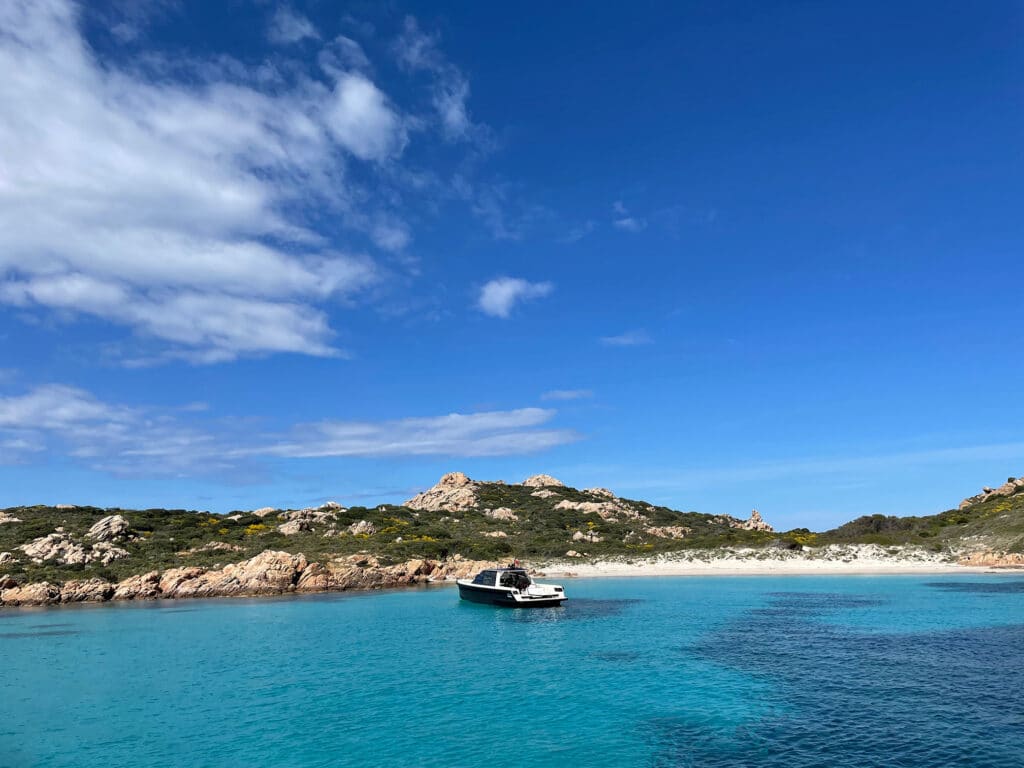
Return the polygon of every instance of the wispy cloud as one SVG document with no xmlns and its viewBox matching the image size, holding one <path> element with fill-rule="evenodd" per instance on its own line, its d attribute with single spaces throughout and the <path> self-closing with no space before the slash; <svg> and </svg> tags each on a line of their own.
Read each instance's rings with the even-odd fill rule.
<svg viewBox="0 0 1024 768">
<path fill-rule="evenodd" d="M 296 440 L 283 442 L 257 450 L 262 454 L 290 457 L 360 456 L 364 457 L 441 455 L 470 457 L 516 455 L 536 452 L 576 440 L 580 435 L 568 430 L 538 428 L 550 421 L 555 414 L 552 409 L 524 408 L 516 410 L 463 414 L 455 413 L 437 417 L 410 418 L 381 422 L 360 422 L 326 421 L 301 426 L 296 432 Z"/>
<path fill-rule="evenodd" d="M 560 240 L 561 242 L 570 243 L 578 242 L 593 232 L 596 228 L 596 222 L 589 220 L 581 224 L 571 228 Z"/>
<path fill-rule="evenodd" d="M 588 389 L 563 389 L 561 390 L 553 390 L 545 392 L 541 396 L 541 400 L 554 401 L 569 401 L 593 397 L 593 392 Z"/>
<path fill-rule="evenodd" d="M 478 308 L 484 313 L 494 317 L 507 318 L 518 303 L 547 296 L 553 291 L 554 285 L 549 282 L 540 282 L 532 283 L 521 278 L 499 277 L 488 282 L 481 288 L 477 303 Z"/>
<path fill-rule="evenodd" d="M 267 33 L 269 40 L 274 43 L 281 44 L 292 44 L 308 38 L 318 38 L 319 35 L 315 27 L 309 19 L 288 6 L 282 5 L 277 8 L 269 23 Z"/>
<path fill-rule="evenodd" d="M 640 330 L 633 330 L 616 335 L 601 337 L 600 342 L 607 346 L 636 346 L 652 344 L 653 340 L 646 331 Z"/>
<path fill-rule="evenodd" d="M 467 102 L 470 92 L 469 82 L 460 69 L 447 60 L 438 46 L 439 37 L 435 34 L 429 34 L 423 31 L 414 17 L 405 18 L 403 30 L 393 44 L 393 50 L 400 65 L 409 71 L 429 73 L 432 78 L 432 105 L 436 116 L 446 135 L 453 140 L 473 137 L 483 127 L 474 125 L 468 111 Z"/>
<path fill-rule="evenodd" d="M 19 395 L 0 396 L 0 463 L 17 463 L 52 455 L 64 455 L 94 469 L 121 475 L 199 475 L 229 471 L 262 458 L 445 456 L 459 457 L 520 455 L 540 451 L 581 439 L 577 432 L 550 426 L 556 410 L 532 408 L 374 421 L 324 420 L 298 425 L 284 433 L 254 432 L 251 421 L 219 421 L 204 409 L 188 405 L 173 409 L 105 403 L 87 391 L 64 385 L 43 385 Z"/>
<path fill-rule="evenodd" d="M 613 218 L 612 223 L 614 227 L 620 230 L 630 232 L 639 232 L 647 228 L 647 220 L 632 215 L 621 201 L 615 201 L 612 206 Z"/>
</svg>

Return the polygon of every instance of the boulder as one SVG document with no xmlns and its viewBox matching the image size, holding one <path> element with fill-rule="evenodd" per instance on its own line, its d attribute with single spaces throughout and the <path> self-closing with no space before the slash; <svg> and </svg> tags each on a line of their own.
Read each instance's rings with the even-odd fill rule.
<svg viewBox="0 0 1024 768">
<path fill-rule="evenodd" d="M 307 524 L 311 527 L 317 525 L 335 523 L 337 520 L 336 510 L 344 510 L 338 505 L 331 507 L 325 505 L 318 508 L 309 508 L 297 510 L 291 510 L 281 513 L 278 517 L 283 520 L 291 522 L 302 522 Z"/>
<path fill-rule="evenodd" d="M 296 591 L 305 592 L 310 592 L 325 591 L 333 587 L 333 583 L 330 570 L 319 563 L 310 563 L 302 572 L 296 585 Z"/>
<path fill-rule="evenodd" d="M 436 485 L 406 501 L 403 505 L 411 509 L 433 511 L 458 511 L 472 509 L 478 506 L 477 489 L 479 485 L 462 472 L 453 472 L 444 475 Z"/>
<path fill-rule="evenodd" d="M 116 541 L 128 538 L 130 535 L 130 526 L 127 520 L 123 516 L 116 514 L 102 518 L 93 525 L 85 535 L 87 538 L 102 542 Z"/>
<path fill-rule="evenodd" d="M 129 577 L 116 585 L 112 599 L 119 600 L 154 599 L 160 596 L 160 575 L 158 571 L 152 571 L 144 574 Z"/>
<path fill-rule="evenodd" d="M 500 507 L 498 508 L 485 510 L 484 515 L 489 518 L 495 520 L 519 521 L 519 517 L 508 507 Z"/>
<path fill-rule="evenodd" d="M 0 552 L 0 566 L 7 565 L 5 564 L 13 563 L 15 559 L 11 552 Z"/>
<path fill-rule="evenodd" d="M 6 589 L 0 592 L 0 603 L 13 606 L 51 605 L 60 602 L 61 591 L 59 586 L 44 581 Z"/>
<path fill-rule="evenodd" d="M 543 488 L 546 487 L 565 487 L 565 484 L 559 480 L 547 474 L 539 474 L 527 478 L 523 481 L 522 485 L 529 487 Z"/>
<path fill-rule="evenodd" d="M 482 534 L 486 537 L 495 538 L 505 538 L 509 535 L 504 531 L 497 530 L 493 531 L 489 531 Z"/>
<path fill-rule="evenodd" d="M 585 532 L 577 530 L 572 535 L 571 540 L 574 542 L 584 541 L 594 543 L 604 540 L 598 534 L 593 531 L 589 531 Z"/>
<path fill-rule="evenodd" d="M 112 598 L 116 590 L 116 585 L 99 578 L 84 580 L 74 580 L 65 582 L 61 588 L 61 602 L 65 603 L 86 602 L 103 602 Z"/>
<path fill-rule="evenodd" d="M 348 526 L 348 532 L 352 535 L 360 535 L 371 536 L 377 533 L 377 528 L 370 522 L 365 520 L 361 520 Z"/>
<path fill-rule="evenodd" d="M 253 514 L 260 517 L 264 517 L 277 511 L 277 508 L 273 507 L 264 507 L 252 511 L 252 515 Z"/>
<path fill-rule="evenodd" d="M 312 530 L 310 523 L 304 520 L 293 520 L 277 526 L 277 530 L 281 533 L 287 536 L 298 534 L 302 532 L 307 532 Z"/>
<path fill-rule="evenodd" d="M 579 558 L 584 556 L 583 554 L 574 550 L 568 550 L 565 554 L 566 557 L 575 558 Z"/>
</svg>

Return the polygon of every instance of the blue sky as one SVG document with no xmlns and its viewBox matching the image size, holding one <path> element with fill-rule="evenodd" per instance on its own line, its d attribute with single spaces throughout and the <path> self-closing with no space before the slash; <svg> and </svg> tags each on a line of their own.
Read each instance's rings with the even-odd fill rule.
<svg viewBox="0 0 1024 768">
<path fill-rule="evenodd" d="M 0 5 L 0 375 L 0 506 L 45 503 L 233 509 L 402 500 L 450 470 L 511 482 L 538 472 L 679 508 L 745 516 L 754 507 L 779 527 L 827 527 L 863 513 L 927 514 L 1024 470 L 1022 320 L 1017 277 L 1024 236 L 1024 51 L 1020 3 L 632 3 L 517 7 L 483 3 L 89 3 L 15 1 Z"/>
</svg>

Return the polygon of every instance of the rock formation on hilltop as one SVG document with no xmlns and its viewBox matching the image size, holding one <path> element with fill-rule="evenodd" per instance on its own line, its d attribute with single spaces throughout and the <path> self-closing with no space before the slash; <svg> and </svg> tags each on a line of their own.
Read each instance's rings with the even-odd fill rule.
<svg viewBox="0 0 1024 768">
<path fill-rule="evenodd" d="M 522 483 L 523 486 L 540 488 L 545 487 L 565 487 L 565 484 L 559 480 L 547 474 L 538 474 L 525 479 Z"/>
<path fill-rule="evenodd" d="M 774 528 L 763 519 L 756 509 L 751 512 L 750 517 L 745 521 L 740 523 L 737 527 L 747 530 L 769 532 L 773 532 Z"/>
<path fill-rule="evenodd" d="M 475 508 L 478 504 L 477 489 L 479 485 L 462 472 L 452 472 L 444 475 L 435 486 L 423 492 L 404 502 L 404 506 L 411 509 L 431 511 L 462 511 Z"/>
<path fill-rule="evenodd" d="M 994 489 L 987 486 L 983 488 L 981 493 L 971 497 L 966 498 L 960 502 L 958 509 L 962 511 L 974 505 L 988 500 L 995 497 L 1002 497 L 1011 496 L 1024 491 L 1024 476 L 1017 478 L 1009 477 L 1006 483 Z"/>
</svg>

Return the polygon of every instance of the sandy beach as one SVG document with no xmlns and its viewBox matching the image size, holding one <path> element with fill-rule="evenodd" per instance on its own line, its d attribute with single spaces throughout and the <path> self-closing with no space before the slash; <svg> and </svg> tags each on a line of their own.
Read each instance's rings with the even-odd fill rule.
<svg viewBox="0 0 1024 768">
<path fill-rule="evenodd" d="M 702 551 L 628 560 L 564 560 L 548 564 L 538 569 L 547 577 L 569 578 L 646 576 L 763 575 L 851 575 L 989 573 L 1007 571 L 986 566 L 965 566 L 919 549 L 911 549 L 891 551 L 872 545 L 827 548 L 808 552 L 766 552 L 759 550 Z"/>
</svg>

